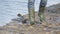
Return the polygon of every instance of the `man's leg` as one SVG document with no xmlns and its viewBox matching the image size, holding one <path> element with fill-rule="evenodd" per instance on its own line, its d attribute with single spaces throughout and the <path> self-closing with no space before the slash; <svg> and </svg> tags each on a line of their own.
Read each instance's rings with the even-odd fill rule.
<svg viewBox="0 0 60 34">
<path fill-rule="evenodd" d="M 34 8 L 34 4 L 35 0 L 28 0 L 28 7 L 29 17 L 30 23 L 32 26 L 35 22 L 35 15 Z"/>
<path fill-rule="evenodd" d="M 41 0 L 39 8 L 38 16 L 40 17 L 40 21 L 42 22 L 45 21 L 44 13 L 45 7 L 47 3 L 47 0 Z"/>
</svg>

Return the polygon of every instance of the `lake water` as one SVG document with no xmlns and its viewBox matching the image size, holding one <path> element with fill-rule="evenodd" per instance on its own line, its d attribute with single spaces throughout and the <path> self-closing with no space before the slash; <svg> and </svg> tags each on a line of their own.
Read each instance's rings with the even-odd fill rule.
<svg viewBox="0 0 60 34">
<path fill-rule="evenodd" d="M 10 22 L 12 18 L 17 18 L 17 16 L 15 16 L 19 13 L 21 13 L 23 15 L 28 14 L 28 7 L 27 9 L 28 4 L 28 0 L 0 0 L 0 24 L 1 26 L 7 24 L 5 23 L 9 23 Z M 54 4 L 59 3 L 60 0 L 55 0 L 55 2 L 53 2 L 53 0 L 49 1 L 51 0 L 48 0 L 48 2 L 47 6 L 53 5 Z M 35 11 L 38 11 L 39 1 L 41 0 L 36 0 L 35 3 Z M 52 2 L 52 5 L 51 3 Z"/>
<path fill-rule="evenodd" d="M 10 22 L 12 18 L 16 18 L 18 16 L 15 16 L 19 13 L 21 13 L 23 15 L 28 14 L 28 10 L 27 6 L 28 4 L 28 0 L 0 0 L 0 25 L 3 25 L 9 22 L 9 20 Z M 39 2 L 37 0 L 36 4 L 38 5 Z"/>
</svg>

